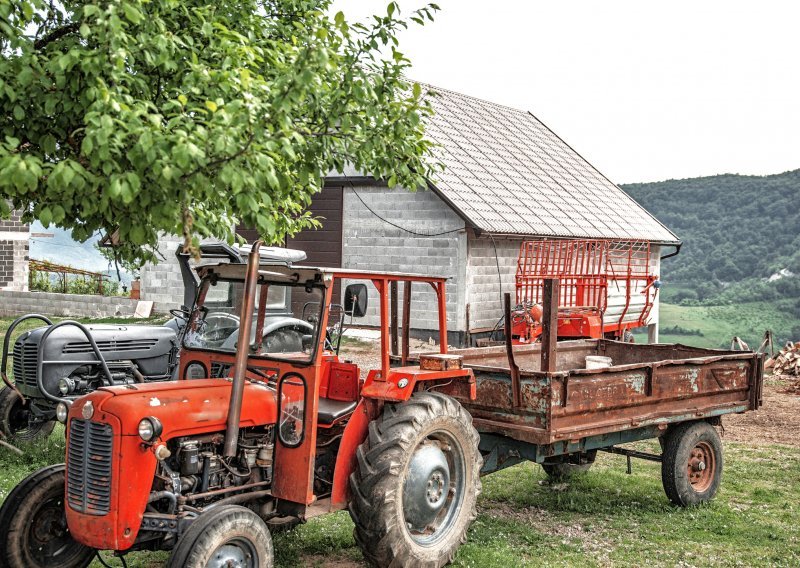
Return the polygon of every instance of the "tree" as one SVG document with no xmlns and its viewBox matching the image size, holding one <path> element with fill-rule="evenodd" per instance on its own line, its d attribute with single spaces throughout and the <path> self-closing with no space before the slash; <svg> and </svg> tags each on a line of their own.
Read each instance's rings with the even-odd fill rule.
<svg viewBox="0 0 800 568">
<path fill-rule="evenodd" d="M 403 17 L 395 1 L 389 4 L 386 15 L 373 17 L 367 24 L 349 24 L 342 13 L 329 16 L 330 0 L 243 0 L 211 3 L 194 0 L 134 0 L 76 1 L 15 0 L 0 3 L 0 196 L 32 218 L 68 229 L 81 242 L 98 231 L 118 232 L 120 259 L 136 265 L 153 259 L 159 232 L 183 235 L 187 245 L 196 246 L 198 238 L 213 236 L 233 240 L 232 226 L 239 223 L 256 228 L 269 243 L 316 223 L 305 211 L 325 174 L 348 165 L 377 178 L 413 189 L 422 186 L 435 166 L 427 158 L 431 145 L 424 137 L 422 118 L 431 111 L 418 84 L 409 84 L 402 75 L 411 62 L 398 50 L 397 31 L 430 20 L 438 8 L 434 3 Z M 7 205 L 0 199 L 1 213 L 8 215 Z"/>
</svg>

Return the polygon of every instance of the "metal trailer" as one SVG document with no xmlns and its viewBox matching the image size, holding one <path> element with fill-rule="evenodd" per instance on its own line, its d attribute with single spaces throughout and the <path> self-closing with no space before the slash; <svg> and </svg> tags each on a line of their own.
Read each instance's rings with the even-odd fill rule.
<svg viewBox="0 0 800 568">
<path fill-rule="evenodd" d="M 557 477 L 588 469 L 599 450 L 628 456 L 628 468 L 632 457 L 662 462 L 662 479 L 667 496 L 678 505 L 690 505 L 710 499 L 716 491 L 722 470 L 722 447 L 713 426 L 720 425 L 722 415 L 758 409 L 762 404 L 763 353 L 698 348 L 677 344 L 635 344 L 599 338 L 556 342 L 558 280 L 544 281 L 543 343 L 533 345 L 514 345 L 507 339 L 506 346 L 453 350 L 448 355 L 474 375 L 476 394 L 472 397 L 456 386 L 446 386 L 438 390 L 454 397 L 468 410 L 481 437 L 480 448 L 484 456 L 483 475 L 527 460 L 541 464 L 549 475 Z M 652 438 L 660 439 L 662 455 L 631 450 L 617 445 Z M 586 357 L 608 357 L 610 367 L 587 369 Z M 506 293 L 506 313 L 510 312 L 510 299 Z M 412 362 L 425 355 L 408 357 Z"/>
</svg>

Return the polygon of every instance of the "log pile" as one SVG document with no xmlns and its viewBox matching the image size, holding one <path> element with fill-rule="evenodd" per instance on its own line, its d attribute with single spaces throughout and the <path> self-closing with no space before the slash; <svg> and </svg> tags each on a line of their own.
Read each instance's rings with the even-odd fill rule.
<svg viewBox="0 0 800 568">
<path fill-rule="evenodd" d="M 773 374 L 778 375 L 787 375 L 800 376 L 800 341 L 796 342 L 787 342 L 786 346 L 766 361 L 764 367 L 767 371 L 771 369 Z"/>
</svg>

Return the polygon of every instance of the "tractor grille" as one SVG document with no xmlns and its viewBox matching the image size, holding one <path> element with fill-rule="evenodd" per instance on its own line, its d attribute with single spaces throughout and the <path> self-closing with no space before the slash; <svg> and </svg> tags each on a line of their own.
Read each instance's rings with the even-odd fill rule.
<svg viewBox="0 0 800 568">
<path fill-rule="evenodd" d="M 96 341 L 98 348 L 101 352 L 118 351 L 132 351 L 147 350 L 158 344 L 158 339 L 134 339 L 130 340 L 122 340 Z M 87 341 L 66 343 L 61 351 L 65 354 L 88 353 L 94 353 L 91 344 Z"/>
<path fill-rule="evenodd" d="M 14 346 L 13 357 L 13 365 L 14 379 L 22 384 L 33 388 L 37 388 L 36 379 L 36 373 L 38 349 L 38 344 L 32 343 L 24 343 L 21 341 L 17 341 Z"/>
<path fill-rule="evenodd" d="M 70 507 L 74 510 L 82 513 L 101 516 L 108 513 L 110 509 L 113 433 L 111 426 L 107 424 L 76 419 L 71 419 L 70 424 L 70 432 L 67 453 L 67 496 Z"/>
</svg>

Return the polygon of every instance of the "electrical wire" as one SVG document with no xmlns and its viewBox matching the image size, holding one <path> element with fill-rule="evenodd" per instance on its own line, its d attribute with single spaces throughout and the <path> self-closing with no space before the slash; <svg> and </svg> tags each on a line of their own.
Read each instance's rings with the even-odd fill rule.
<svg viewBox="0 0 800 568">
<path fill-rule="evenodd" d="M 350 188 L 359 200 L 370 213 L 382 221 L 402 231 L 416 236 L 429 237 L 441 236 L 447 234 L 454 233 L 464 230 L 461 228 L 435 233 L 423 233 L 411 230 L 396 224 L 384 218 L 374 211 L 362 198 L 355 189 L 354 184 L 350 182 Z"/>
</svg>

